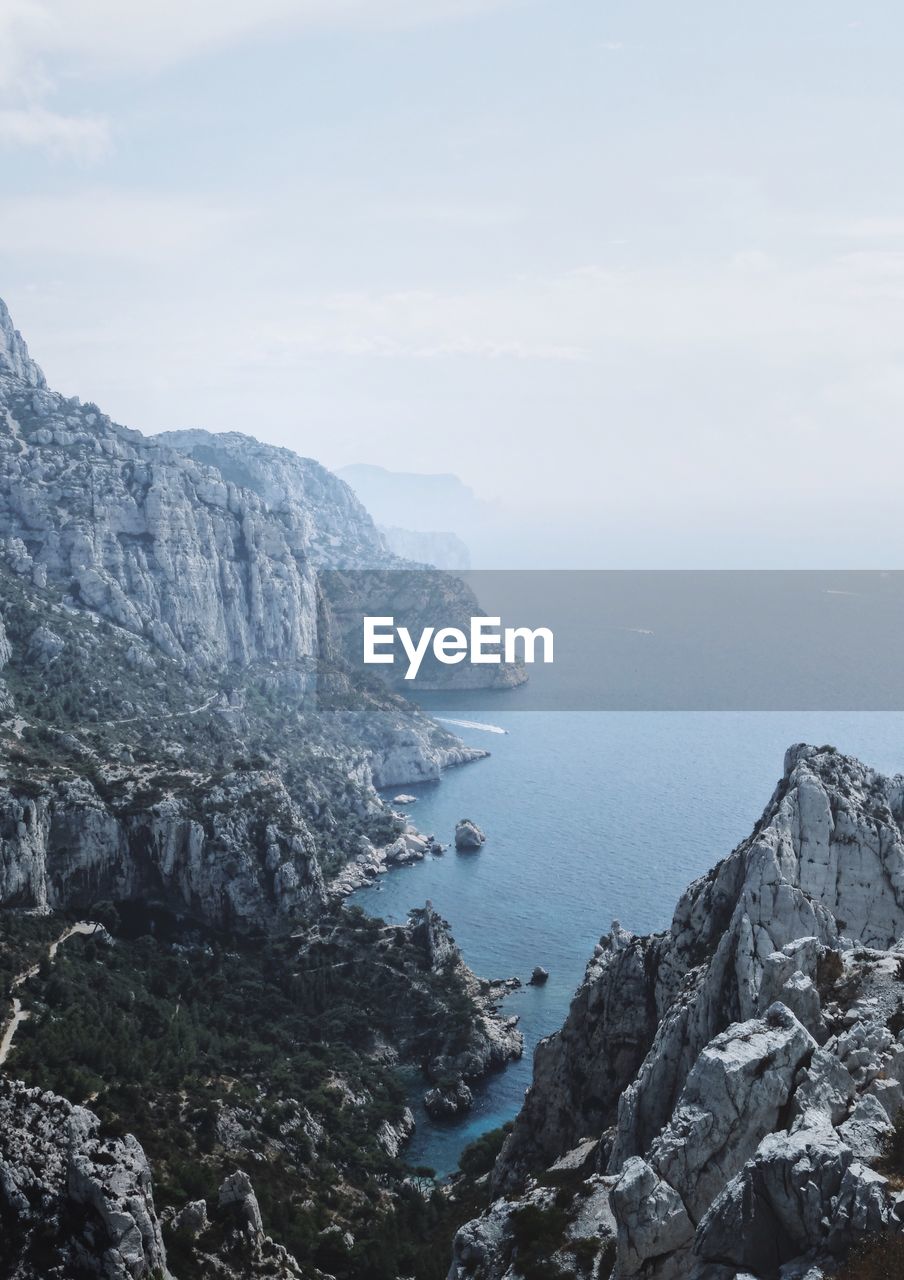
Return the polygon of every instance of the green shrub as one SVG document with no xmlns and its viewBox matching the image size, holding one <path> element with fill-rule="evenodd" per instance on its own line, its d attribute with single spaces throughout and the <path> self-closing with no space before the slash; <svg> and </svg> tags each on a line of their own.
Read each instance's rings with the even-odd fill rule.
<svg viewBox="0 0 904 1280">
<path fill-rule="evenodd" d="M 491 1171 L 506 1139 L 514 1126 L 509 1122 L 502 1126 L 484 1133 L 465 1147 L 459 1159 L 459 1167 L 464 1174 L 476 1178 Z"/>
</svg>

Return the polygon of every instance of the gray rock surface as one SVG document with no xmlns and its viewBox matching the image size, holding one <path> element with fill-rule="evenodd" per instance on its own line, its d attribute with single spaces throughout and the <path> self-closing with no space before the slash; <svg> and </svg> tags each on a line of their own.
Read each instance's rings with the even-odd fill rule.
<svg viewBox="0 0 904 1280">
<path fill-rule="evenodd" d="M 137 813 L 103 799 L 88 780 L 56 782 L 28 797 L 0 787 L 0 902 L 40 908 L 85 908 L 101 898 L 142 900 L 161 903 L 200 917 L 211 924 L 248 926 L 284 915 L 306 914 L 327 899 L 311 833 L 277 773 L 235 774 L 188 800 L 170 794 Z M 266 799 L 271 819 L 262 825 L 253 806 Z"/>
<path fill-rule="evenodd" d="M 668 932 L 639 939 L 615 924 L 598 946 L 562 1031 L 539 1045 L 533 1083 L 493 1175 L 496 1191 L 528 1197 L 542 1171 L 582 1141 L 597 1140 L 594 1162 L 611 1182 L 616 1280 L 729 1280 L 742 1275 L 767 1280 L 828 1274 L 855 1244 L 898 1230 L 902 1216 L 885 1163 L 904 1095 L 904 994 L 900 981 L 904 928 L 904 779 L 885 777 L 832 749 L 798 746 L 787 753 L 783 778 L 749 839 L 683 895 Z M 568 1218 L 578 1213 L 586 1195 L 587 1181 L 569 1190 Z M 459 1237 L 464 1244 L 485 1238 L 473 1223 Z M 600 1268 L 612 1241 L 602 1232 L 598 1254 Z M 484 1271 L 488 1280 L 508 1274 L 496 1262 Z M 485 1221 L 499 1224 L 501 1203 L 495 1202 Z M 457 1245 L 451 1277 L 464 1276 Z"/>
<path fill-rule="evenodd" d="M 465 963 L 451 933 L 449 925 L 428 902 L 425 907 L 411 912 L 409 920 L 412 941 L 423 949 L 429 967 L 434 973 L 449 975 L 454 971 L 459 977 L 476 1013 L 467 1041 L 455 1052 L 427 1053 L 426 1069 L 429 1079 L 439 1084 L 454 1080 L 451 1092 L 455 1096 L 459 1110 L 466 1109 L 464 1101 L 467 1086 L 457 1083 L 476 1080 L 520 1057 L 523 1051 L 523 1037 L 517 1028 L 518 1016 L 504 1017 L 499 1012 L 499 1003 L 515 984 L 509 981 L 496 983 L 477 977 Z"/>
<path fill-rule="evenodd" d="M 487 839 L 484 833 L 471 819 L 462 819 L 456 823 L 454 840 L 456 849 L 460 851 L 475 851 L 480 849 Z"/>
<path fill-rule="evenodd" d="M 0 298 L 0 375 L 8 375 L 30 387 L 41 388 L 46 386 L 44 375 L 35 362 L 30 358 L 26 344 L 20 332 L 15 328 L 5 303 Z"/>
<path fill-rule="evenodd" d="M 424 1108 L 432 1119 L 449 1119 L 468 1111 L 473 1106 L 473 1094 L 463 1080 L 460 1079 L 452 1085 L 436 1086 L 427 1092 L 424 1098 Z"/>
<path fill-rule="evenodd" d="M 134 1137 L 103 1139 L 97 1135 L 101 1124 L 93 1114 L 54 1095 L 0 1077 L 0 1215 L 3 1221 L 2 1258 L 10 1276 L 40 1275 L 45 1280 L 70 1280 L 74 1276 L 94 1276 L 107 1280 L 141 1280 L 145 1277 L 169 1277 L 160 1225 L 155 1213 L 150 1170 L 143 1150 Z"/>
</svg>

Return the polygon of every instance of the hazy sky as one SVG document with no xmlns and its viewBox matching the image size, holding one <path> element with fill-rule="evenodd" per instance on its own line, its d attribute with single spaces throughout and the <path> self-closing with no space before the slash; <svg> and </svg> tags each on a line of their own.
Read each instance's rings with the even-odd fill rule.
<svg viewBox="0 0 904 1280">
<path fill-rule="evenodd" d="M 480 494 L 545 530 L 562 563 L 898 564 L 903 541 L 898 520 L 904 400 L 903 14 L 898 3 L 699 0 L 191 0 L 0 0 L 0 290 L 53 384 L 146 431 L 191 425 L 244 430 L 338 466 L 352 462 L 458 474 Z"/>
</svg>

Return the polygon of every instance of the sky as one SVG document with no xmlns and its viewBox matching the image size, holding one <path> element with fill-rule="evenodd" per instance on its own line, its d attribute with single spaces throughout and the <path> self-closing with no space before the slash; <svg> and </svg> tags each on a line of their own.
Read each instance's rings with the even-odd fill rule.
<svg viewBox="0 0 904 1280">
<path fill-rule="evenodd" d="M 0 291 L 52 384 L 147 432 L 191 426 L 244 431 L 336 466 L 364 462 L 404 471 L 456 473 L 487 504 L 510 562 L 548 566 L 899 567 L 904 541 L 898 516 L 904 403 L 904 90 L 900 73 L 904 20 L 899 4 L 827 0 L 657 0 L 168 0 L 0 0 Z"/>
</svg>

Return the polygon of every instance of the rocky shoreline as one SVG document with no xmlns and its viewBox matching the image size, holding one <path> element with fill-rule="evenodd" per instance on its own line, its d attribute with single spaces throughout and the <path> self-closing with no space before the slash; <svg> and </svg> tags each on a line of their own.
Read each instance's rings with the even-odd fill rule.
<svg viewBox="0 0 904 1280">
<path fill-rule="evenodd" d="M 411 865 L 429 856 L 440 856 L 445 848 L 431 835 L 425 836 L 411 824 L 406 823 L 405 828 L 396 839 L 381 847 L 376 847 L 369 841 L 363 841 L 363 848 L 357 856 L 345 864 L 327 886 L 328 892 L 338 898 L 345 898 L 355 891 L 371 884 L 381 875 L 392 869 Z"/>
<path fill-rule="evenodd" d="M 782 780 L 750 838 L 682 896 L 668 932 L 637 938 L 616 924 L 598 945 L 562 1030 L 537 1046 L 532 1087 L 493 1172 L 494 1202 L 456 1236 L 450 1279 L 514 1280 L 533 1273 L 633 1280 L 809 1280 L 832 1275 L 897 1275 L 904 1266 L 904 882 L 904 777 L 887 778 L 832 749 L 797 746 L 788 751 Z M 886 1270 L 843 1271 L 851 1253 Z"/>
</svg>

